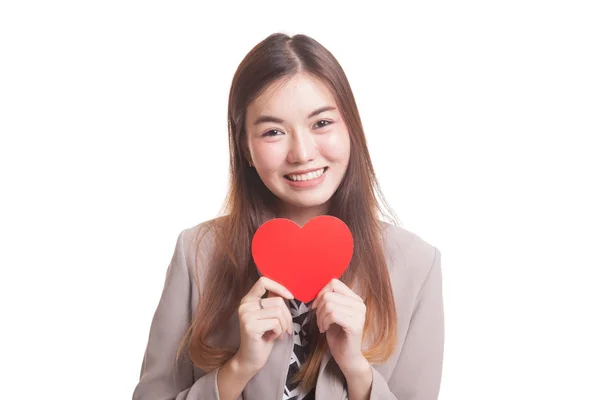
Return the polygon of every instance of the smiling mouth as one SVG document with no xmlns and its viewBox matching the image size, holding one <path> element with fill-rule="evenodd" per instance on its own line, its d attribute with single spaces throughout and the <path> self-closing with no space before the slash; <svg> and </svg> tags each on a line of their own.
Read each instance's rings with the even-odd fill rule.
<svg viewBox="0 0 600 400">
<path fill-rule="evenodd" d="M 287 180 L 292 181 L 298 182 L 299 181 L 307 181 L 318 178 L 324 174 L 328 169 L 330 167 L 324 167 L 322 169 L 305 174 L 295 175 L 286 175 L 284 176 Z"/>
</svg>

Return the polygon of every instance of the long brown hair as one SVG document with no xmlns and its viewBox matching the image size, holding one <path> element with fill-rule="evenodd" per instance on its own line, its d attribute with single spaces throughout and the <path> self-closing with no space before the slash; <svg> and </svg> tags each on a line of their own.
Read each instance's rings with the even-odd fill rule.
<svg viewBox="0 0 600 400">
<path fill-rule="evenodd" d="M 378 184 L 368 150 L 362 124 L 352 91 L 343 69 L 333 55 L 313 38 L 300 34 L 292 36 L 275 32 L 257 44 L 242 61 L 234 75 L 229 96 L 228 123 L 230 154 L 229 190 L 221 212 L 224 216 L 211 221 L 215 240 L 211 245 L 212 259 L 204 279 L 210 285 L 204 285 L 199 295 L 199 303 L 190 327 L 179 348 L 178 357 L 187 347 L 187 354 L 195 366 L 208 372 L 224 364 L 237 350 L 211 344 L 209 337 L 224 328 L 237 309 L 242 298 L 259 277 L 250 252 L 253 234 L 261 224 L 274 216 L 275 197 L 262 182 L 255 169 L 247 164 L 245 120 L 248 105 L 271 84 L 283 78 L 289 78 L 301 71 L 317 78 L 330 89 L 348 129 L 350 137 L 350 155 L 347 171 L 332 199 L 328 214 L 337 217 L 347 224 L 354 238 L 354 251 L 351 263 L 340 279 L 364 298 L 367 310 L 363 340 L 370 345 L 362 350 L 366 358 L 373 363 L 385 361 L 395 350 L 397 335 L 396 310 L 383 248 L 380 215 L 397 226 L 397 218 L 385 201 Z M 309 318 L 310 346 L 306 360 L 294 378 L 306 390 L 315 386 L 321 360 L 327 348 L 326 336 L 318 332 L 315 318 Z"/>
</svg>

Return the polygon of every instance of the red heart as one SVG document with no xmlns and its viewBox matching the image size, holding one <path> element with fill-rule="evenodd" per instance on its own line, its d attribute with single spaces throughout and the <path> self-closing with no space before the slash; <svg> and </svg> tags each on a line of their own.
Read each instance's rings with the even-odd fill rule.
<svg viewBox="0 0 600 400">
<path fill-rule="evenodd" d="M 339 219 L 333 216 L 323 215 L 311 219 L 301 228 L 293 221 L 283 218 L 274 218 L 262 224 L 257 230 L 252 240 L 252 255 L 256 265 L 261 274 L 277 282 L 285 287 L 293 294 L 295 298 L 306 303 L 314 299 L 321 289 L 333 278 L 339 279 L 348 266 L 352 257 L 353 249 L 353 237 L 347 225 Z"/>
</svg>

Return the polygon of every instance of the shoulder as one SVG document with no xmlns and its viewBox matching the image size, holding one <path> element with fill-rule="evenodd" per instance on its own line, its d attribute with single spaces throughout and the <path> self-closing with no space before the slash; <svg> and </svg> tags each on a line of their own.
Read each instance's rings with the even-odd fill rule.
<svg viewBox="0 0 600 400">
<path fill-rule="evenodd" d="M 197 268 L 205 269 L 214 248 L 219 230 L 227 216 L 220 216 L 215 218 L 203 221 L 183 229 L 180 232 L 177 241 L 177 247 L 182 257 L 185 257 L 185 263 L 191 272 Z"/>
<path fill-rule="evenodd" d="M 399 226 L 393 225 L 384 221 L 380 221 L 384 253 L 385 255 L 388 267 L 394 285 L 401 284 L 404 288 L 407 284 L 414 287 L 420 287 L 426 279 L 434 265 L 439 265 L 441 254 L 439 250 L 432 244 L 428 242 L 415 233 Z"/>
</svg>

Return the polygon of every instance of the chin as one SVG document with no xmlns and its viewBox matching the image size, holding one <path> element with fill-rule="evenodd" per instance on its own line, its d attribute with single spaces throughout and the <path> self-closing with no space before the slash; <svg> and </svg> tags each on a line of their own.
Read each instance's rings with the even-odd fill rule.
<svg viewBox="0 0 600 400">
<path fill-rule="evenodd" d="M 325 204 L 331 199 L 331 195 L 328 196 L 324 194 L 318 194 L 310 196 L 301 196 L 287 197 L 289 196 L 278 197 L 285 202 L 296 207 L 308 208 L 317 207 L 321 207 Z"/>
<path fill-rule="evenodd" d="M 314 190 L 296 190 L 293 188 L 287 187 L 287 184 L 281 185 L 281 183 L 278 179 L 274 179 L 266 183 L 267 188 L 282 202 L 293 207 L 306 208 L 321 207 L 330 201 L 335 191 L 329 182 L 325 182 L 325 186 Z"/>
</svg>

